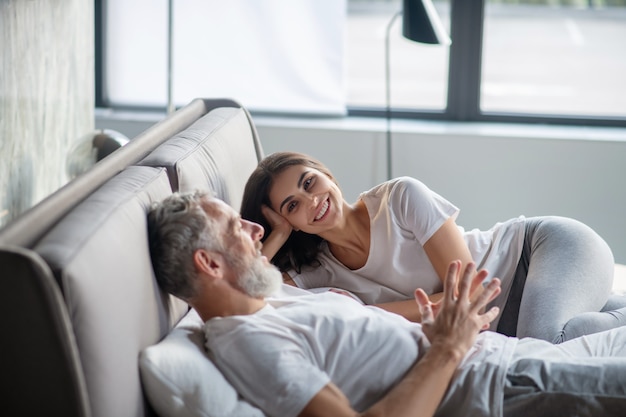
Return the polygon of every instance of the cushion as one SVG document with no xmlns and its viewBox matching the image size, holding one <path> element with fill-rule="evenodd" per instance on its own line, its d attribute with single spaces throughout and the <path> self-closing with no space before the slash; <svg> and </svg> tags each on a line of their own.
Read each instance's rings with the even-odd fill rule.
<svg viewBox="0 0 626 417">
<path fill-rule="evenodd" d="M 194 417 L 198 416 L 209 417 L 264 417 L 263 413 L 242 399 L 209 358 L 204 347 L 204 340 L 203 322 L 195 310 L 191 310 L 162 341 L 143 350 L 140 355 L 139 364 L 142 381 L 148 399 L 155 410 L 162 417 L 174 416 L 181 417 Z"/>
<path fill-rule="evenodd" d="M 148 156 L 138 163 L 138 165 L 155 167 L 166 167 L 173 191 L 211 190 L 218 197 L 238 211 L 240 207 L 244 187 L 249 176 L 256 167 L 262 155 L 262 149 L 254 127 L 249 119 L 246 111 L 242 108 L 221 107 L 214 109 L 183 131 L 169 139 L 151 152 Z"/>
<path fill-rule="evenodd" d="M 161 340 L 187 312 L 187 305 L 178 299 L 161 293 L 154 277 L 148 246 L 146 213 L 152 203 L 172 194 L 165 170 L 146 167 L 130 167 L 109 180 L 73 209 L 40 240 L 35 249 L 50 266 L 62 292 L 78 347 L 93 417 L 130 416 L 145 416 L 147 411 L 145 406 L 137 363 L 139 353 L 145 348 Z"/>
</svg>

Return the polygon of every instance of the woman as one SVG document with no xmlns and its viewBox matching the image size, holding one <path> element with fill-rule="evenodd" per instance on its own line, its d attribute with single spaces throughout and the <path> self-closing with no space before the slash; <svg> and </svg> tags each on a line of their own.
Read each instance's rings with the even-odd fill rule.
<svg viewBox="0 0 626 417">
<path fill-rule="evenodd" d="M 614 270 L 614 258 L 608 245 L 589 227 L 572 219 L 557 217 L 516 218 L 497 224 L 487 231 L 465 231 L 454 222 L 460 210 L 414 178 L 402 177 L 385 182 L 364 193 L 351 205 L 345 201 L 337 183 L 328 169 L 318 161 L 304 154 L 281 152 L 265 157 L 246 183 L 242 205 L 242 217 L 262 224 L 266 230 L 263 253 L 286 274 L 286 282 L 303 288 L 334 287 L 353 292 L 367 304 L 377 305 L 416 321 L 420 319 L 412 296 L 416 287 L 424 289 L 437 302 L 447 268 L 453 260 L 460 259 L 464 265 L 474 260 L 478 269 L 485 269 L 502 280 L 502 293 L 490 304 L 501 307 L 502 315 L 492 325 L 492 330 L 520 337 L 530 336 L 558 343 L 582 335 L 626 324 L 626 297 L 612 296 L 608 304 Z M 473 290 L 480 290 L 480 283 L 476 282 Z"/>
</svg>

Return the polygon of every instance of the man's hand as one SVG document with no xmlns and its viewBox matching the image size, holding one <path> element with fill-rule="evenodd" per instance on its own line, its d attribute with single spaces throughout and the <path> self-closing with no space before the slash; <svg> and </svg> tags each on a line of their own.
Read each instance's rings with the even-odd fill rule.
<svg viewBox="0 0 626 417">
<path fill-rule="evenodd" d="M 345 397 L 331 382 L 326 386 L 308 403 L 300 416 L 370 416 L 381 417 L 430 416 L 434 415 L 464 355 L 472 345 L 479 331 L 488 325 L 497 316 L 498 308 L 493 308 L 486 313 L 480 313 L 486 306 L 500 291 L 499 280 L 495 279 L 473 300 L 469 299 L 474 274 L 477 280 L 484 280 L 486 272 L 481 271 L 476 274 L 474 264 L 468 265 L 459 283 L 457 298 L 455 293 L 462 263 L 456 260 L 449 267 L 444 284 L 443 298 L 433 305 L 423 290 L 419 289 L 415 291 L 415 298 L 422 315 L 422 327 L 426 337 L 431 341 L 431 346 L 398 383 L 380 400 L 362 414 L 356 414 Z M 441 309 L 435 318 L 433 309 Z"/>
<path fill-rule="evenodd" d="M 475 302 L 479 295 L 483 292 L 484 288 L 482 284 L 488 273 L 486 270 L 479 270 L 474 276 L 471 281 L 470 292 L 470 302 Z M 433 317 L 437 317 L 439 310 L 440 310 L 444 293 L 440 292 L 429 295 L 430 305 L 433 312 Z M 455 283 L 455 297 L 458 297 L 458 287 Z M 496 296 L 495 294 L 490 301 Z M 418 322 L 422 322 L 419 319 Z"/>
<path fill-rule="evenodd" d="M 431 344 L 450 349 L 462 357 L 473 344 L 479 331 L 488 328 L 490 323 L 497 317 L 499 311 L 496 306 L 484 313 L 483 312 L 488 303 L 500 293 L 500 281 L 496 278 L 492 279 L 488 285 L 471 300 L 470 289 L 486 278 L 487 272 L 483 270 L 476 273 L 474 263 L 468 264 L 461 278 L 461 261 L 455 261 L 450 264 L 444 284 L 444 296 L 435 306 L 430 302 L 425 292 L 421 289 L 415 290 L 415 299 L 422 316 L 422 327 Z M 458 298 L 455 294 L 458 281 Z"/>
</svg>

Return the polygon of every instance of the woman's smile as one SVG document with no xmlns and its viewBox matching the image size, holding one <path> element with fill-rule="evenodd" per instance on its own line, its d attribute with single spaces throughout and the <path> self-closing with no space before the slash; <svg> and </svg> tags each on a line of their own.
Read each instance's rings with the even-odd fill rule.
<svg viewBox="0 0 626 417">
<path fill-rule="evenodd" d="M 330 201 L 331 200 L 327 199 L 321 204 L 321 208 L 315 218 L 314 221 L 319 221 L 323 219 L 326 215 L 330 206 Z"/>
<path fill-rule="evenodd" d="M 270 199 L 273 209 L 287 220 L 294 229 L 315 234 L 322 232 L 319 228 L 332 228 L 341 215 L 341 193 L 335 183 L 325 174 L 315 169 L 305 166 L 297 165 L 286 168 L 274 179 L 274 183 L 270 191 Z"/>
</svg>

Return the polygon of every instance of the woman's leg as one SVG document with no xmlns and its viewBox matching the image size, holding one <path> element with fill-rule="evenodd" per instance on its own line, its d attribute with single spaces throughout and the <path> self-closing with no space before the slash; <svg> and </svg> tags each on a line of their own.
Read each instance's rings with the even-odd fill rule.
<svg viewBox="0 0 626 417">
<path fill-rule="evenodd" d="M 626 295 L 611 294 L 607 302 L 601 310 L 602 311 L 609 311 L 621 309 L 625 307 L 626 307 Z"/>
<path fill-rule="evenodd" d="M 588 312 L 579 314 L 575 316 L 566 323 L 563 330 L 563 341 L 571 340 L 578 337 L 598 332 L 615 328 L 626 324 L 626 306 L 618 309 L 598 312 Z"/>
<path fill-rule="evenodd" d="M 539 217 L 529 219 L 526 231 L 526 243 L 529 247 L 530 254 L 528 258 L 527 273 L 520 305 L 516 336 L 521 337 L 533 337 L 557 343 L 570 339 L 570 335 L 575 335 L 604 330 L 615 327 L 626 323 L 623 316 L 616 319 L 609 314 L 600 312 L 607 301 L 611 290 L 614 270 L 614 260 L 611 250 L 603 239 L 589 227 L 575 220 L 561 217 Z M 576 317 L 583 313 L 594 313 L 580 318 Z"/>
</svg>

